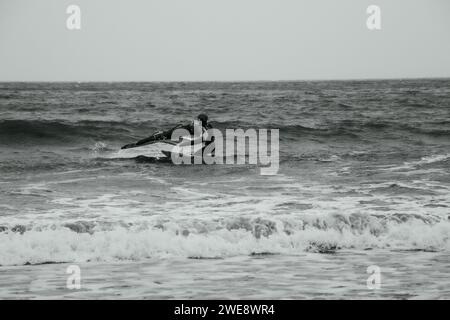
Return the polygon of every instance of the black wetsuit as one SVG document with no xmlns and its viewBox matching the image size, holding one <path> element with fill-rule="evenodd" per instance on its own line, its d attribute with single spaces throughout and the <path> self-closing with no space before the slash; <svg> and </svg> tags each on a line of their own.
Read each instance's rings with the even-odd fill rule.
<svg viewBox="0 0 450 320">
<path fill-rule="evenodd" d="M 192 123 L 184 126 L 179 127 L 185 129 L 189 131 L 191 135 L 194 135 L 194 126 Z M 213 127 L 211 124 L 207 123 L 204 127 L 202 124 L 202 129 L 205 131 L 209 130 L 207 129 L 212 129 Z M 207 146 L 214 141 L 214 137 L 212 137 L 212 139 L 208 141 L 204 141 L 205 145 L 203 148 L 203 149 Z M 171 134 L 173 131 L 173 130 L 169 133 Z"/>
<path fill-rule="evenodd" d="M 190 124 L 184 125 L 185 126 L 176 127 L 173 129 L 169 130 L 171 135 L 174 130 L 180 128 L 186 129 L 186 130 L 190 132 L 191 135 L 194 135 L 194 126 L 191 122 Z M 202 125 L 202 130 L 203 128 L 206 132 L 209 129 L 213 128 L 211 124 L 205 124 L 207 125 Z"/>
</svg>

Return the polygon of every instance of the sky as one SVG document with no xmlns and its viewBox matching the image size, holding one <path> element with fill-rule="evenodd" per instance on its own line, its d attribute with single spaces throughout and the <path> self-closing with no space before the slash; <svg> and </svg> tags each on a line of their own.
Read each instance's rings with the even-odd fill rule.
<svg viewBox="0 0 450 320">
<path fill-rule="evenodd" d="M 444 0 L 181 0 L 0 0 L 0 81 L 230 81 L 263 80 L 306 80 L 450 77 L 450 0 Z M 81 30 L 70 30 L 66 27 L 67 7 L 74 4 L 81 8 Z M 365 24 L 369 15 L 365 12 L 369 5 L 378 5 L 381 10 L 381 30 L 369 30 Z"/>
</svg>

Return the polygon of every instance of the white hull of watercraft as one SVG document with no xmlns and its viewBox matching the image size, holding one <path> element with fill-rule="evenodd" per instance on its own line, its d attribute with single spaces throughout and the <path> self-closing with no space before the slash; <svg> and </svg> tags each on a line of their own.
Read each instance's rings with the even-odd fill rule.
<svg viewBox="0 0 450 320">
<path fill-rule="evenodd" d="M 189 143 L 176 143 L 170 140 L 166 140 L 164 141 L 158 141 L 143 145 L 120 150 L 109 157 L 113 158 L 130 159 L 140 157 L 159 158 L 163 158 L 167 156 L 163 152 L 168 153 L 174 153 L 181 154 L 187 156 L 192 156 L 202 149 L 203 145 L 202 143 L 197 143 L 193 145 Z"/>
</svg>

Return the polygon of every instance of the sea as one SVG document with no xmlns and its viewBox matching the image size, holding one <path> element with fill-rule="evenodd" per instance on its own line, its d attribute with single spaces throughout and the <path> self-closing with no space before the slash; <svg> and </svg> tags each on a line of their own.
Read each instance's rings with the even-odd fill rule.
<svg viewBox="0 0 450 320">
<path fill-rule="evenodd" d="M 223 82 L 0 83 L 0 299 L 450 299 L 450 79 L 412 79 L 406 80 Z M 220 129 L 279 129 L 279 169 L 277 175 L 262 175 L 259 164 L 176 165 L 172 163 L 115 157 L 121 146 L 178 124 L 191 122 L 200 113 L 206 113 L 214 127 Z M 73 270 L 77 270 L 78 287 L 73 287 Z"/>
</svg>

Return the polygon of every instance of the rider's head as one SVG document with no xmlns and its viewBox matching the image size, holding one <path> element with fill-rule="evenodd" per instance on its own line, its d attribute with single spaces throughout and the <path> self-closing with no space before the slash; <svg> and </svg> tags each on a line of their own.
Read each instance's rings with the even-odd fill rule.
<svg viewBox="0 0 450 320">
<path fill-rule="evenodd" d="M 199 114 L 197 117 L 197 118 L 200 122 L 201 120 L 202 126 L 206 126 L 207 125 L 208 117 L 206 114 Z"/>
</svg>

